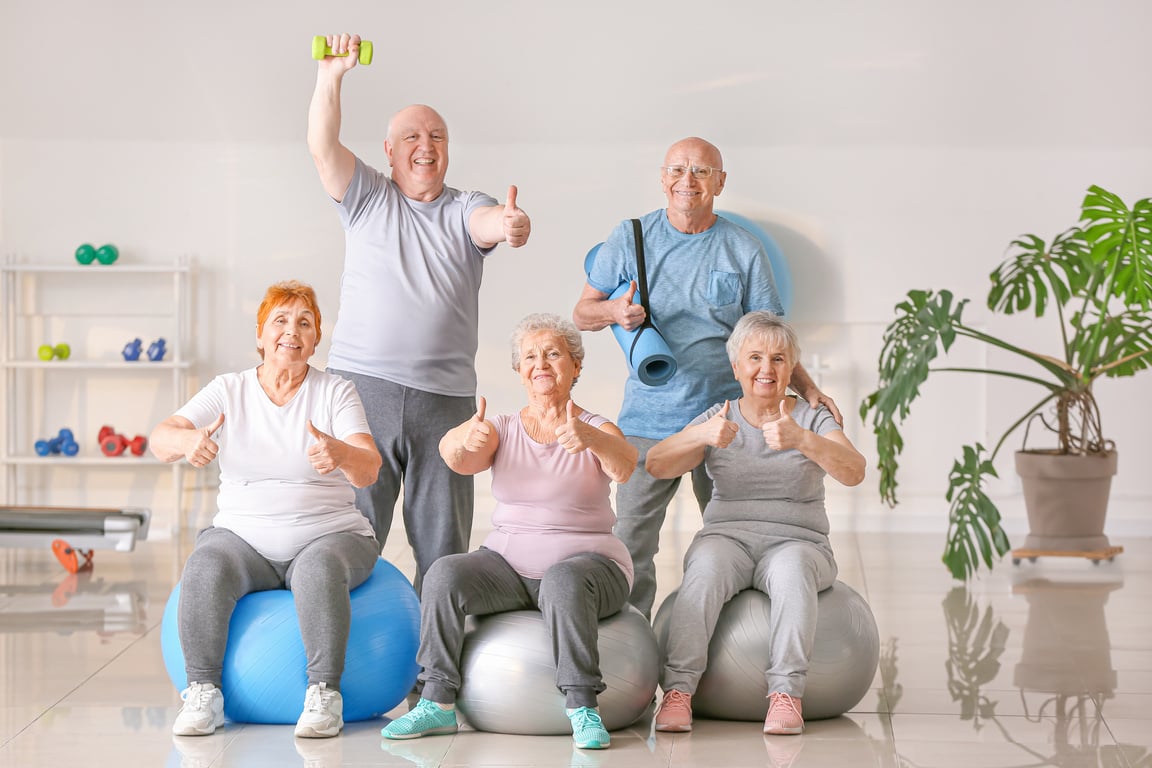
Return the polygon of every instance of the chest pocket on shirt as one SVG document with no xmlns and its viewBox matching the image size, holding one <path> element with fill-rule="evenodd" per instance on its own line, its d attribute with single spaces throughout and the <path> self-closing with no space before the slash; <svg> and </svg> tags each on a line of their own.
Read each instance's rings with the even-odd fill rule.
<svg viewBox="0 0 1152 768">
<path fill-rule="evenodd" d="M 712 270 L 710 274 L 708 296 L 711 306 L 724 306 L 740 302 L 742 298 L 742 287 L 739 274 L 735 273 L 716 270 Z"/>
</svg>

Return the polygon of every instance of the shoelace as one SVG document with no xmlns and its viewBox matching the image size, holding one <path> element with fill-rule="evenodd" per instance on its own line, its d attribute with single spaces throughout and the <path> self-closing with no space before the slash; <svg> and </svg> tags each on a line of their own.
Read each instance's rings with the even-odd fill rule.
<svg viewBox="0 0 1152 768">
<path fill-rule="evenodd" d="M 602 728 L 602 720 L 599 714 L 594 710 L 590 708 L 585 708 L 577 712 L 577 725 L 581 728 L 588 728 L 593 727 L 598 728 Z"/>
<path fill-rule="evenodd" d="M 189 688 L 183 692 L 182 697 L 186 704 L 187 708 L 193 711 L 199 711 L 207 709 L 212 696 L 212 692 L 216 689 L 203 686 L 196 686 Z"/>
<path fill-rule="evenodd" d="M 689 695 L 675 689 L 669 691 L 664 703 L 664 708 L 670 711 L 680 710 L 684 710 L 688 709 Z"/>
<path fill-rule="evenodd" d="M 769 695 L 770 704 L 769 709 L 770 711 L 779 705 L 793 713 L 798 717 L 802 717 L 795 704 L 795 699 L 791 696 L 785 693 L 777 692 Z"/>
<path fill-rule="evenodd" d="M 328 690 L 323 686 L 310 686 L 306 695 L 305 710 L 311 712 L 319 712 L 325 709 L 328 701 L 331 700 L 333 692 Z"/>
</svg>

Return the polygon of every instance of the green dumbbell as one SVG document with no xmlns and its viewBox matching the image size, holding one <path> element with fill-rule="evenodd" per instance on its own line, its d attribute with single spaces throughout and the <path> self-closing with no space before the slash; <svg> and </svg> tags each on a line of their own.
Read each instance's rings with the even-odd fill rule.
<svg viewBox="0 0 1152 768">
<path fill-rule="evenodd" d="M 341 54 L 334 54 L 328 45 L 325 36 L 315 36 L 312 41 L 312 58 L 316 60 L 321 60 L 329 56 L 336 56 L 340 57 L 347 56 L 347 53 Z M 358 62 L 363 65 L 367 65 L 371 64 L 373 56 L 373 44 L 369 41 L 361 41 L 359 51 Z"/>
<path fill-rule="evenodd" d="M 100 264 L 109 265 L 113 263 L 117 260 L 119 255 L 118 248 L 111 244 L 105 244 L 96 250 L 95 257 Z"/>
<path fill-rule="evenodd" d="M 37 353 L 39 358 L 44 361 L 49 361 L 55 358 L 66 360 L 70 357 L 70 346 L 65 343 L 61 343 L 54 346 L 46 344 L 39 346 Z"/>
<path fill-rule="evenodd" d="M 77 262 L 83 265 L 91 264 L 95 260 L 97 253 L 95 248 L 91 244 L 85 243 L 77 248 L 75 252 L 75 258 Z"/>
</svg>

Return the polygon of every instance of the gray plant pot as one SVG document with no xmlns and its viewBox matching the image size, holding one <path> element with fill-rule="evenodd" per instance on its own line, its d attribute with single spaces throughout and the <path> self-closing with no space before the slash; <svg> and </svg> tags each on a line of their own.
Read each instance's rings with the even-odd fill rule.
<svg viewBox="0 0 1152 768">
<path fill-rule="evenodd" d="M 1103 533 L 1112 477 L 1117 472 L 1117 455 L 1115 451 L 1105 455 L 1069 455 L 1032 450 L 1015 452 L 1016 470 L 1021 479 L 1030 532 L 1024 544 L 1024 549 L 1062 551 L 1092 551 L 1107 548 L 1110 542 Z"/>
</svg>

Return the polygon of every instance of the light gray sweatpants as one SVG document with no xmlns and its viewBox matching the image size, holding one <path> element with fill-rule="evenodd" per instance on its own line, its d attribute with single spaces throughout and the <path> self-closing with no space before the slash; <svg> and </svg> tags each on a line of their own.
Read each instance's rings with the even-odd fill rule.
<svg viewBox="0 0 1152 768">
<path fill-rule="evenodd" d="M 431 564 L 444 555 L 467 552 L 473 522 L 474 484 L 472 476 L 457 474 L 446 465 L 439 453 L 439 442 L 445 433 L 470 418 L 476 411 L 475 398 L 446 396 L 411 388 L 383 379 L 329 368 L 328 372 L 353 382 L 362 401 L 374 440 L 383 460 L 376 482 L 364 488 L 356 488 L 356 507 L 368 518 L 382 547 L 386 544 L 402 485 L 404 490 L 403 513 L 404 527 L 416 561 L 415 590 L 421 595 L 423 578 Z"/>
<path fill-rule="evenodd" d="M 271 561 L 263 557 L 242 538 L 228 529 L 211 527 L 201 531 L 183 570 L 178 610 L 178 626 L 188 682 L 208 682 L 220 687 L 230 619 L 238 599 L 252 592 L 286 588 L 292 591 L 306 655 L 309 684 L 325 682 L 329 688 L 339 690 L 344 666 L 351 618 L 350 591 L 368 579 L 379 557 L 380 547 L 375 538 L 353 533 L 336 533 L 321 537 L 304 548 L 291 562 Z"/>
<path fill-rule="evenodd" d="M 540 580 L 520 576 L 499 553 L 483 548 L 470 553 L 446 556 L 437 561 L 428 572 L 421 600 L 421 642 L 416 660 L 423 668 L 418 678 L 424 683 L 422 697 L 443 704 L 454 703 L 462 681 L 460 667 L 466 617 L 539 607 L 550 635 L 557 669 L 556 686 L 565 695 L 567 708 L 596 707 L 597 694 L 606 689 L 599 668 L 598 621 L 620 611 L 628 597 L 628 582 L 620 567 L 608 558 L 594 553 L 577 554 L 551 566 Z"/>
<path fill-rule="evenodd" d="M 681 482 L 681 478 L 659 479 L 652 477 L 645 469 L 646 451 L 661 441 L 626 435 L 627 441 L 639 450 L 638 465 L 627 482 L 617 486 L 616 496 L 617 518 L 613 533 L 627 545 L 633 562 L 634 579 L 629 602 L 650 620 L 657 587 L 654 559 L 659 549 L 659 540 L 667 509 Z M 690 474 L 692 479 L 694 495 L 702 513 L 711 500 L 712 482 L 702 461 Z"/>
<path fill-rule="evenodd" d="M 685 556 L 683 580 L 670 619 L 666 665 L 662 674 L 662 688 L 693 694 L 707 665 L 709 644 L 723 606 L 740 591 L 753 587 L 770 596 L 769 665 L 765 672 L 769 693 L 782 692 L 798 698 L 803 698 L 816 627 L 818 593 L 834 584 L 838 571 L 831 550 L 803 540 L 769 536 L 750 536 L 737 539 L 727 534 L 700 531 Z"/>
</svg>

